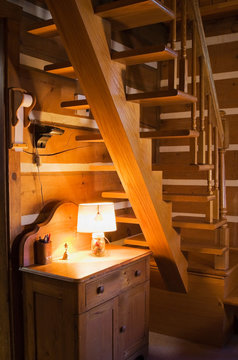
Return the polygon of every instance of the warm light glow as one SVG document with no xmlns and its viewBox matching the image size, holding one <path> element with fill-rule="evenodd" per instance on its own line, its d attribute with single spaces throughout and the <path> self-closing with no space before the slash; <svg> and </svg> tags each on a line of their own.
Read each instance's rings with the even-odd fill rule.
<svg viewBox="0 0 238 360">
<path fill-rule="evenodd" d="M 114 204 L 111 202 L 105 202 L 103 203 L 91 203 L 79 204 L 78 213 L 77 231 L 84 233 L 91 233 L 110 232 L 116 230 L 116 221 L 115 217 Z"/>
</svg>

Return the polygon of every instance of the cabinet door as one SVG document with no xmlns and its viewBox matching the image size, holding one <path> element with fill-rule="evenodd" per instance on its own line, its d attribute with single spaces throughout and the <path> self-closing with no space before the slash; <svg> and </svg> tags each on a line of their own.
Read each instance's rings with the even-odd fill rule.
<svg viewBox="0 0 238 360">
<path fill-rule="evenodd" d="M 148 330 L 149 308 L 149 282 L 147 282 L 137 286 L 119 296 L 118 324 L 118 354 L 120 360 L 129 358 L 129 357 L 148 344 Z"/>
<path fill-rule="evenodd" d="M 79 315 L 79 360 L 116 360 L 117 356 L 116 352 L 117 346 L 116 329 L 118 328 L 117 323 L 117 318 L 118 302 L 117 298 L 114 299 L 96 307 L 83 314 Z"/>
</svg>

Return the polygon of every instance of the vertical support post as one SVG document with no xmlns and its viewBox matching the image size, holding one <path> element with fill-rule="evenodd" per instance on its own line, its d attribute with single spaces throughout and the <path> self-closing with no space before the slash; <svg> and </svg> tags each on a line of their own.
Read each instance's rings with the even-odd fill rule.
<svg viewBox="0 0 238 360">
<path fill-rule="evenodd" d="M 176 89 L 177 87 L 177 58 L 172 60 L 168 62 L 168 72 L 169 70 L 168 77 L 168 85 L 169 89 Z M 177 24 L 176 17 L 175 15 L 175 19 L 171 22 L 171 46 L 172 50 L 175 50 L 176 46 L 176 26 Z M 173 12 L 176 14 L 176 0 L 172 0 L 171 3 Z"/>
<path fill-rule="evenodd" d="M 207 154 L 208 158 L 207 161 L 209 165 L 212 165 L 212 110 L 211 101 L 211 97 L 210 93 L 207 97 L 208 111 L 208 147 Z M 213 221 L 213 208 L 214 203 L 213 201 L 209 201 L 207 205 L 206 218 L 211 224 Z M 212 170 L 208 170 L 208 194 L 212 195 L 213 194 L 212 183 Z"/>
<path fill-rule="evenodd" d="M 218 128 L 216 127 L 214 127 L 214 194 L 216 197 L 214 205 L 214 219 L 219 220 L 220 214 L 220 203 L 219 196 L 220 198 L 219 185 L 219 160 L 218 141 L 219 141 L 218 136 Z"/>
<path fill-rule="evenodd" d="M 229 134 L 228 127 L 228 123 L 226 118 L 225 120 L 225 112 L 221 112 L 222 122 L 223 122 L 224 134 L 224 140 L 222 146 L 222 148 L 219 148 L 219 173 L 220 193 L 220 216 L 222 219 L 226 219 L 227 210 L 226 197 L 226 186 L 225 181 L 226 183 L 225 172 L 225 152 L 229 145 L 227 133 Z"/>
<path fill-rule="evenodd" d="M 197 47 L 196 40 L 196 26 L 195 21 L 193 21 L 192 34 L 192 95 L 196 97 L 197 91 L 197 82 L 196 78 L 197 64 L 197 52 L 196 45 Z M 198 155 L 197 151 L 198 145 L 198 138 L 196 137 L 190 140 L 190 146 L 191 160 L 192 164 L 197 164 L 198 162 Z M 195 101 L 191 106 L 191 118 L 192 122 L 191 127 L 192 125 L 192 130 L 197 130 L 197 115 L 196 113 L 197 109 L 197 105 Z"/>
<path fill-rule="evenodd" d="M 200 67 L 200 95 L 200 99 L 199 103 L 200 109 L 200 126 L 199 147 L 199 163 L 204 164 L 206 163 L 206 142 L 205 121 L 205 86 L 204 65 L 204 60 L 202 56 L 199 57 Z"/>
<path fill-rule="evenodd" d="M 186 92 L 187 92 L 187 76 L 188 72 L 187 65 L 187 53 L 186 48 L 187 34 L 187 0 L 182 0 L 182 7 L 181 32 L 181 50 L 180 65 L 179 86 L 179 90 Z"/>
</svg>

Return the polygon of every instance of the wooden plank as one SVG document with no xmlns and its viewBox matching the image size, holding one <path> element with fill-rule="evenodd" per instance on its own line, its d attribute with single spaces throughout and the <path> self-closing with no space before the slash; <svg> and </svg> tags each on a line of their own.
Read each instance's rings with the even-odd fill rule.
<svg viewBox="0 0 238 360">
<path fill-rule="evenodd" d="M 39 23 L 33 27 L 32 27 L 27 30 L 28 32 L 28 33 L 39 36 L 48 37 L 55 36 L 58 34 L 56 26 L 53 21 L 52 19 L 48 20 L 45 20 L 40 23 Z"/>
<path fill-rule="evenodd" d="M 231 14 L 237 11 L 238 11 L 238 1 L 236 0 L 230 0 L 228 1 L 223 1 L 219 3 L 210 4 L 206 6 L 204 5 L 200 7 L 201 15 L 201 16 L 206 17 L 212 15 L 212 16 L 217 15 L 222 15 L 222 17 L 225 16 L 226 13 L 231 13 Z"/>
<path fill-rule="evenodd" d="M 123 80 L 120 75 L 126 70 L 123 65 L 112 63 L 102 21 L 99 17 L 95 16 L 90 0 L 71 0 L 66 3 L 62 0 L 56 1 L 46 0 L 61 36 L 73 66 L 98 125 L 106 145 L 119 176 L 146 237 L 157 261 L 160 265 L 160 270 L 168 287 L 176 291 L 185 291 L 187 280 L 186 261 L 177 245 L 179 241 L 179 235 L 172 229 L 170 220 L 171 212 L 171 207 L 161 201 L 162 190 L 160 174 L 151 173 L 150 161 L 151 157 L 151 148 L 139 139 L 139 106 L 135 104 L 127 104 L 125 97 Z"/>
<path fill-rule="evenodd" d="M 1 232 L 0 251 L 0 290 L 1 294 L 0 299 L 0 307 L 2 330 L 0 340 L 0 358 L 5 359 L 11 359 L 11 336 L 10 313 L 9 294 L 10 292 L 9 275 L 10 270 L 9 265 L 9 235 L 8 222 L 7 220 L 9 215 L 7 210 L 8 196 L 9 189 L 8 188 L 7 159 L 7 133 L 5 117 L 5 103 L 4 88 L 6 73 L 5 62 L 6 64 L 5 53 L 5 40 L 6 28 L 4 25 L 4 21 L 1 17 L 0 22 L 0 76 L 1 80 L 0 93 L 0 122 L 1 126 L 0 139 L 0 181 L 1 185 L 0 190 L 1 205 L 0 212 L 0 228 Z"/>
<path fill-rule="evenodd" d="M 172 11 L 163 5 L 161 1 L 155 0 L 120 0 L 116 2 L 112 2 L 96 6 L 95 9 L 95 14 L 110 21 L 112 23 L 112 27 L 117 30 L 122 30 L 134 28 L 156 23 L 169 21 L 174 19 L 175 15 Z"/>
<path fill-rule="evenodd" d="M 159 45 L 161 46 L 154 46 L 146 47 L 139 49 L 134 49 L 118 52 L 112 52 L 112 57 L 111 55 L 112 60 L 126 65 L 133 65 L 157 61 L 155 62 L 171 60 L 177 58 L 177 54 L 173 49 L 169 48 L 164 45 Z"/>
<path fill-rule="evenodd" d="M 207 202 L 212 201 L 216 198 L 215 197 L 214 195 L 207 195 L 201 194 L 203 195 L 183 194 L 163 193 L 163 200 L 169 201 L 186 202 Z"/>
<path fill-rule="evenodd" d="M 140 137 L 143 138 L 159 139 L 163 139 L 190 138 L 194 138 L 199 136 L 199 132 L 197 131 L 186 129 L 184 130 L 175 130 L 171 131 L 165 130 L 152 131 L 148 131 L 140 132 Z"/>
<path fill-rule="evenodd" d="M 112 192 L 106 191 L 108 192 L 104 192 L 100 195 L 104 198 L 108 198 L 123 199 L 128 199 L 128 198 L 127 194 L 123 191 L 110 191 Z"/>
<path fill-rule="evenodd" d="M 69 61 L 65 61 L 60 63 L 50 64 L 45 66 L 44 69 L 46 72 L 71 78 L 75 79 L 76 77 L 74 70 L 72 66 Z"/>
<path fill-rule="evenodd" d="M 139 220 L 136 218 L 134 214 L 129 214 L 131 213 L 126 214 L 126 213 L 124 214 L 116 215 L 116 222 L 119 222 L 131 224 L 139 224 Z"/>
<path fill-rule="evenodd" d="M 176 89 L 171 89 L 173 90 L 160 90 L 148 93 L 143 93 L 129 94 L 128 93 L 126 97 L 128 101 L 132 101 L 133 102 L 138 103 L 144 106 L 155 106 L 168 105 L 185 104 L 189 104 L 197 101 L 197 98 L 193 96 Z"/>
<path fill-rule="evenodd" d="M 210 223 L 206 222 L 204 218 L 198 217 L 189 217 L 181 216 L 177 216 L 175 217 L 174 217 L 172 222 L 174 227 L 184 228 L 195 229 L 214 230 L 223 225 L 224 224 L 226 224 L 227 220 L 214 220 L 213 223 Z"/>
<path fill-rule="evenodd" d="M 61 102 L 61 107 L 65 109 L 73 110 L 77 110 L 88 109 L 90 108 L 88 103 L 87 100 L 73 100 L 71 101 L 67 101 Z"/>
<path fill-rule="evenodd" d="M 224 252 L 228 250 L 228 248 L 226 247 L 210 246 L 202 243 L 194 242 L 194 240 L 193 238 L 191 242 L 188 242 L 182 241 L 181 245 L 181 249 L 184 251 L 201 253 L 205 254 L 218 255 L 220 256 L 224 254 Z"/>
</svg>

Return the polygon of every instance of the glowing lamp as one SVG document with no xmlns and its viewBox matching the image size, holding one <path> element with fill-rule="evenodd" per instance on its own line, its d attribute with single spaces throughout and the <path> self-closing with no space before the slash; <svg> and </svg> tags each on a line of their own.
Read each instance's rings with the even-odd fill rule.
<svg viewBox="0 0 238 360">
<path fill-rule="evenodd" d="M 79 204 L 78 210 L 78 214 L 77 231 L 81 233 L 92 233 L 92 237 L 91 246 L 92 254 L 96 256 L 104 256 L 105 252 L 105 239 L 104 232 L 111 232 L 116 230 L 116 221 L 115 217 L 114 204 L 111 202 L 106 202 L 102 203 L 91 203 Z"/>
</svg>

